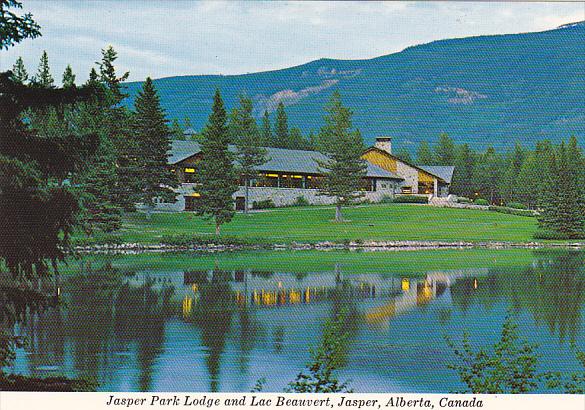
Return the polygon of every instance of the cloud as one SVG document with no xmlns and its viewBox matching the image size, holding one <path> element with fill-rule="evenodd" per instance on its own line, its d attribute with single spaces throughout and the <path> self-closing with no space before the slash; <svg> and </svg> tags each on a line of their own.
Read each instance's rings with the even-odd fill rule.
<svg viewBox="0 0 585 410">
<path fill-rule="evenodd" d="M 23 56 L 29 71 L 35 71 L 42 51 L 47 49 L 55 77 L 70 63 L 80 79 L 85 79 L 91 67 L 100 56 L 100 49 L 111 43 L 118 50 L 120 69 L 131 71 L 130 80 L 142 80 L 147 76 L 159 77 L 194 74 L 235 74 L 283 68 L 304 63 L 318 58 L 363 59 L 398 51 L 406 47 L 439 39 L 477 35 L 537 31 L 553 28 L 562 24 L 585 19 L 585 8 L 580 3 L 402 2 L 221 2 L 167 1 L 163 2 L 141 1 L 65 1 L 27 0 L 24 5 L 26 11 L 31 11 L 42 26 L 43 37 L 26 41 L 7 51 L 0 52 L 0 70 L 10 68 L 18 56 Z"/>
</svg>

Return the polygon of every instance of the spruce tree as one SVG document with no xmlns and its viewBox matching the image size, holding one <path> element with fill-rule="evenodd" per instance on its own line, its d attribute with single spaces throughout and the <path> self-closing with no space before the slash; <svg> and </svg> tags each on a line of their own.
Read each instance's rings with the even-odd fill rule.
<svg viewBox="0 0 585 410">
<path fill-rule="evenodd" d="M 22 57 L 18 57 L 13 67 L 12 72 L 11 79 L 17 83 L 24 84 L 28 81 L 29 78 L 28 73 L 24 64 Z"/>
<path fill-rule="evenodd" d="M 319 147 L 323 154 L 327 157 L 327 161 L 317 162 L 324 176 L 323 185 L 320 189 L 320 194 L 335 197 L 336 203 L 335 221 L 339 222 L 343 220 L 342 213 L 342 206 L 350 204 L 358 198 L 362 197 L 366 194 L 362 189 L 362 179 L 366 176 L 367 165 L 361 157 L 364 149 L 363 141 L 360 132 L 352 129 L 352 111 L 348 108 L 343 106 L 339 92 L 335 91 L 326 107 L 325 125 L 319 135 Z"/>
<path fill-rule="evenodd" d="M 122 76 L 118 77 L 114 65 L 118 57 L 117 53 L 111 45 L 102 50 L 102 60 L 98 63 L 100 71 L 100 81 L 105 84 L 110 92 L 112 101 L 110 102 L 113 104 L 119 104 L 127 95 L 123 93 L 121 84 L 129 77 L 129 72 L 125 72 Z"/>
<path fill-rule="evenodd" d="M 296 127 L 290 129 L 288 140 L 287 148 L 294 149 L 305 149 L 307 146 L 307 142 L 305 138 L 304 138 L 300 129 Z"/>
<path fill-rule="evenodd" d="M 435 148 L 436 165 L 449 166 L 453 165 L 454 163 L 455 147 L 453 139 L 449 137 L 447 133 L 441 133 L 439 137 L 439 141 Z"/>
<path fill-rule="evenodd" d="M 276 118 L 274 128 L 274 134 L 273 136 L 274 140 L 272 146 L 282 148 L 289 148 L 289 138 L 288 121 L 287 116 L 283 102 L 281 101 L 278 105 L 276 113 Z"/>
<path fill-rule="evenodd" d="M 178 120 L 176 118 L 172 120 L 171 127 L 171 131 L 172 139 L 177 140 L 186 140 L 183 129 L 180 125 Z"/>
<path fill-rule="evenodd" d="M 502 172 L 502 157 L 497 153 L 493 147 L 489 147 L 484 154 L 479 156 L 475 170 L 474 181 L 475 181 L 477 189 L 481 196 L 485 197 L 490 203 L 495 203 L 499 198 L 499 183 Z"/>
<path fill-rule="evenodd" d="M 421 141 L 418 148 L 417 153 L 417 163 L 423 165 L 437 165 L 432 151 L 428 142 L 426 141 Z"/>
<path fill-rule="evenodd" d="M 261 145 L 266 147 L 273 146 L 273 142 L 272 128 L 268 111 L 264 111 L 262 122 Z"/>
<path fill-rule="evenodd" d="M 542 179 L 546 177 L 543 171 L 545 167 L 537 157 L 536 153 L 532 152 L 527 155 L 514 181 L 514 196 L 515 200 L 527 206 L 532 209 L 536 207 L 541 196 L 540 187 Z"/>
<path fill-rule="evenodd" d="M 499 188 L 502 198 L 506 203 L 518 200 L 515 193 L 515 181 L 521 169 L 524 160 L 525 154 L 520 144 L 516 144 L 513 152 L 509 154 L 506 162 L 506 168 L 502 175 Z"/>
<path fill-rule="evenodd" d="M 266 154 L 266 150 L 261 147 L 261 136 L 254 118 L 253 117 L 253 104 L 251 99 L 244 96 L 240 96 L 240 106 L 235 110 L 235 114 L 232 119 L 235 133 L 234 141 L 236 145 L 236 160 L 239 165 L 239 171 L 244 180 L 245 194 L 245 198 L 244 213 L 247 213 L 249 208 L 249 187 L 251 179 L 258 176 L 257 167 L 263 164 L 267 161 Z"/>
<path fill-rule="evenodd" d="M 198 184 L 194 189 L 200 194 L 200 202 L 197 208 L 197 214 L 214 219 L 216 236 L 220 234 L 221 225 L 231 221 L 235 213 L 235 207 L 233 195 L 238 189 L 238 177 L 233 162 L 234 157 L 228 148 L 230 142 L 227 124 L 227 116 L 219 90 L 216 90 L 212 111 L 207 124 L 203 132 L 203 139 L 201 143 L 201 160 L 198 165 L 196 176 Z"/>
<path fill-rule="evenodd" d="M 137 201 L 145 205 L 148 219 L 157 201 L 176 202 L 176 194 L 172 188 L 178 185 L 177 178 L 168 165 L 168 157 L 171 145 L 171 132 L 167 125 L 164 113 L 160 105 L 160 100 L 151 78 L 147 77 L 135 100 L 135 112 L 132 118 L 132 129 L 133 137 L 137 142 L 139 152 L 137 157 L 139 162 L 140 189 L 136 197 Z"/>
<path fill-rule="evenodd" d="M 75 81 L 76 77 L 72 70 L 71 66 L 69 65 L 68 64 L 63 74 L 62 80 L 63 88 L 70 88 L 75 87 Z"/>
<path fill-rule="evenodd" d="M 454 164 L 455 168 L 450 189 L 450 192 L 459 195 L 467 197 L 472 197 L 474 193 L 474 182 L 475 152 L 471 150 L 468 144 L 464 144 L 457 147 L 456 150 Z"/>
<path fill-rule="evenodd" d="M 395 156 L 400 159 L 409 163 L 411 163 L 413 162 L 409 151 L 406 148 L 402 147 L 396 151 Z"/>
<path fill-rule="evenodd" d="M 49 62 L 48 57 L 47 51 L 46 50 L 42 53 L 38 69 L 37 74 L 32 81 L 35 85 L 45 88 L 54 88 L 54 80 L 50 72 Z"/>
</svg>

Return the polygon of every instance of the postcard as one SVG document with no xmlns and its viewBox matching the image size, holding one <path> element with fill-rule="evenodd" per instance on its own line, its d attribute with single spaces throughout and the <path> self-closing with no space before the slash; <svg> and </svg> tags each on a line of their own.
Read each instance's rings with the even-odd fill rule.
<svg viewBox="0 0 585 410">
<path fill-rule="evenodd" d="M 389 408 L 585 408 L 585 10 L 583 2 L 325 2 L 0 0 L 0 410 L 43 409 L 266 408 L 384 409 Z"/>
</svg>

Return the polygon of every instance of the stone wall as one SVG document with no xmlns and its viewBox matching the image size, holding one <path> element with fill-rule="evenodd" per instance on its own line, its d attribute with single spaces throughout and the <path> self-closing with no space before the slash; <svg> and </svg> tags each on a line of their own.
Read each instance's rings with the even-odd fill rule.
<svg viewBox="0 0 585 410">
<path fill-rule="evenodd" d="M 312 205 L 330 205 L 336 201 L 333 197 L 318 195 L 318 189 L 286 188 L 262 187 L 249 187 L 249 206 L 251 207 L 254 201 L 261 201 L 271 199 L 277 207 L 288 206 L 296 202 L 298 197 L 303 197 Z M 399 189 L 399 183 L 396 181 L 385 181 L 377 180 L 377 191 L 366 192 L 365 197 L 361 199 L 373 202 L 379 202 L 385 197 L 393 196 Z M 163 212 L 174 212 L 183 211 L 185 207 L 185 201 L 184 196 L 189 195 L 194 192 L 193 188 L 194 184 L 183 184 L 177 190 L 177 202 L 172 204 L 168 203 L 158 203 L 154 211 Z M 233 197 L 245 197 L 245 192 L 244 187 L 240 187 Z"/>
</svg>

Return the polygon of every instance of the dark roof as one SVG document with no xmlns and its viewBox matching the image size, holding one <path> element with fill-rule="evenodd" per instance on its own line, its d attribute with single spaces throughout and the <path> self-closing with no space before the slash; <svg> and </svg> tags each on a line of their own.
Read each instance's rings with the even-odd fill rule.
<svg viewBox="0 0 585 410">
<path fill-rule="evenodd" d="M 258 167 L 259 170 L 268 171 L 297 173 L 320 174 L 318 162 L 323 162 L 327 160 L 327 157 L 321 153 L 316 151 L 298 150 L 266 147 L 268 161 L 264 164 Z M 172 141 L 172 147 L 168 163 L 175 164 L 188 158 L 200 152 L 200 144 L 194 141 Z M 367 177 L 374 177 L 400 180 L 404 179 L 393 173 L 367 162 Z M 231 151 L 235 150 L 235 146 L 230 146 Z"/>
<path fill-rule="evenodd" d="M 435 166 L 419 165 L 418 167 L 431 174 L 444 180 L 445 182 L 450 184 L 451 182 L 455 166 Z"/>
</svg>

